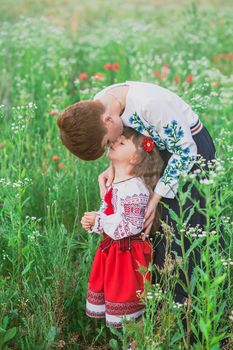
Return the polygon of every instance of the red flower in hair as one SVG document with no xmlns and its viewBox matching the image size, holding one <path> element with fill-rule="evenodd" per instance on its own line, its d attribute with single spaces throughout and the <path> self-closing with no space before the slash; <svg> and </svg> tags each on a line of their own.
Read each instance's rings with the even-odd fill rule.
<svg viewBox="0 0 233 350">
<path fill-rule="evenodd" d="M 152 151 L 154 147 L 154 143 L 151 137 L 146 137 L 142 142 L 142 144 L 144 148 L 145 151 L 150 152 Z"/>
</svg>

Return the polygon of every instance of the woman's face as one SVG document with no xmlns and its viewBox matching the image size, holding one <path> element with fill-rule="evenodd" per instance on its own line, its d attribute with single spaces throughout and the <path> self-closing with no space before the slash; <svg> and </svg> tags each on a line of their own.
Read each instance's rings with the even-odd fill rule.
<svg viewBox="0 0 233 350">
<path fill-rule="evenodd" d="M 120 117 L 109 117 L 109 118 L 105 123 L 104 121 L 104 125 L 107 129 L 107 133 L 104 136 L 101 145 L 103 147 L 108 147 L 112 144 L 111 143 L 116 141 L 118 137 L 122 134 L 123 130 L 123 124 Z"/>
<path fill-rule="evenodd" d="M 131 139 L 127 139 L 124 135 L 120 135 L 115 142 L 112 143 L 109 148 L 108 152 L 106 156 L 110 159 L 119 161 L 123 163 L 127 163 L 127 164 L 131 163 L 137 154 L 137 150 L 135 145 L 132 141 Z"/>
</svg>

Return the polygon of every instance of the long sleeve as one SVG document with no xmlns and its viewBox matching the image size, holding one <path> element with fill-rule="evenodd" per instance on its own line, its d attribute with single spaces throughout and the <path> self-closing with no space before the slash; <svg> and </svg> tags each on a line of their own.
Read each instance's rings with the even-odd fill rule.
<svg viewBox="0 0 233 350">
<path fill-rule="evenodd" d="M 197 154 L 197 147 L 195 142 L 192 137 L 191 131 L 188 122 L 182 114 L 183 112 L 179 106 L 171 101 L 156 101 L 152 100 L 146 104 L 145 109 L 146 112 L 144 117 L 146 121 L 150 126 L 148 132 L 160 149 L 167 149 L 172 155 L 163 173 L 154 190 L 157 193 L 166 198 L 174 198 L 177 192 L 179 175 L 188 173 L 191 169 L 195 162 Z"/>
<path fill-rule="evenodd" d="M 90 233 L 94 232 L 100 234 L 104 233 L 103 232 L 102 217 L 102 215 L 106 207 L 106 204 L 103 199 L 102 199 L 101 203 L 100 208 L 96 213 L 97 214 L 94 225 L 87 231 Z"/>
<path fill-rule="evenodd" d="M 136 178 L 126 182 L 128 184 L 121 184 L 117 187 L 113 187 L 113 196 L 112 200 L 114 205 L 114 214 L 109 215 L 105 215 L 102 211 L 98 213 L 95 224 L 91 231 L 93 232 L 98 226 L 98 230 L 104 232 L 114 240 L 122 239 L 122 238 L 140 233 L 143 230 L 145 214 L 149 198 L 149 193 L 142 181 Z"/>
</svg>

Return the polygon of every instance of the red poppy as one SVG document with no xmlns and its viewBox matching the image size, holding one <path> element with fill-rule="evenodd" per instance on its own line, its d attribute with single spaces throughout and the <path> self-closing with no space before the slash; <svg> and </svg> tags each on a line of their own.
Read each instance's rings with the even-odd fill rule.
<svg viewBox="0 0 233 350">
<path fill-rule="evenodd" d="M 118 71 L 120 68 L 119 64 L 115 62 L 115 63 L 112 64 L 112 70 L 114 71 Z"/>
<path fill-rule="evenodd" d="M 160 78 L 160 72 L 157 70 L 156 69 L 153 73 L 153 76 L 159 78 Z"/>
<path fill-rule="evenodd" d="M 177 73 L 174 78 L 174 79 L 177 85 L 178 84 L 180 83 L 180 77 Z"/>
<path fill-rule="evenodd" d="M 229 53 L 225 54 L 224 58 L 231 60 L 233 59 L 233 53 Z"/>
<path fill-rule="evenodd" d="M 56 116 L 58 114 L 58 110 L 56 109 L 52 109 L 50 112 L 51 117 L 52 116 Z"/>
<path fill-rule="evenodd" d="M 109 62 L 105 64 L 104 67 L 105 69 L 110 71 L 113 70 L 113 66 L 112 63 Z"/>
<path fill-rule="evenodd" d="M 53 156 L 53 161 L 56 162 L 59 160 L 59 157 L 56 155 Z"/>
<path fill-rule="evenodd" d="M 93 77 L 94 80 L 104 80 L 104 77 L 102 73 L 97 72 L 97 73 L 94 74 Z"/>
<path fill-rule="evenodd" d="M 80 73 L 79 78 L 81 80 L 85 80 L 89 78 L 87 77 L 89 77 L 87 73 Z"/>
<path fill-rule="evenodd" d="M 142 144 L 144 148 L 145 151 L 150 152 L 152 151 L 154 147 L 154 143 L 151 137 L 146 137 L 142 142 Z"/>
<path fill-rule="evenodd" d="M 191 82 L 192 84 L 193 78 L 192 74 L 191 74 L 187 76 L 185 80 L 186 82 L 190 84 Z"/>
<path fill-rule="evenodd" d="M 213 83 L 212 81 L 212 86 L 217 87 L 219 87 L 220 86 L 220 82 L 218 81 L 214 81 Z"/>
<path fill-rule="evenodd" d="M 213 62 L 218 62 L 219 61 L 219 57 L 217 56 L 216 56 L 212 58 Z"/>
</svg>

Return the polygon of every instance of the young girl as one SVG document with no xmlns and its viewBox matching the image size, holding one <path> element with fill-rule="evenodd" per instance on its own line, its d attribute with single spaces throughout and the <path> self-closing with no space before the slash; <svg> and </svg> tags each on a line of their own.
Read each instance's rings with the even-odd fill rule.
<svg viewBox="0 0 233 350">
<path fill-rule="evenodd" d="M 150 275 L 147 268 L 152 261 L 152 250 L 150 242 L 142 233 L 146 209 L 153 187 L 158 181 L 163 164 L 158 151 L 149 137 L 145 137 L 131 128 L 126 128 L 123 133 L 109 149 L 107 156 L 112 162 L 115 172 L 115 177 L 104 198 L 99 212 L 86 212 L 81 221 L 83 228 L 90 232 L 103 233 L 103 238 L 97 250 L 90 275 L 87 294 L 86 312 L 88 316 L 98 318 L 106 318 L 107 326 L 121 327 L 123 316 L 128 320 L 132 318 L 137 319 L 142 315 L 144 308 L 137 295 L 137 290 L 144 290 L 144 280 L 150 281 Z M 144 272 L 140 271 L 140 266 L 144 266 Z"/>
</svg>

